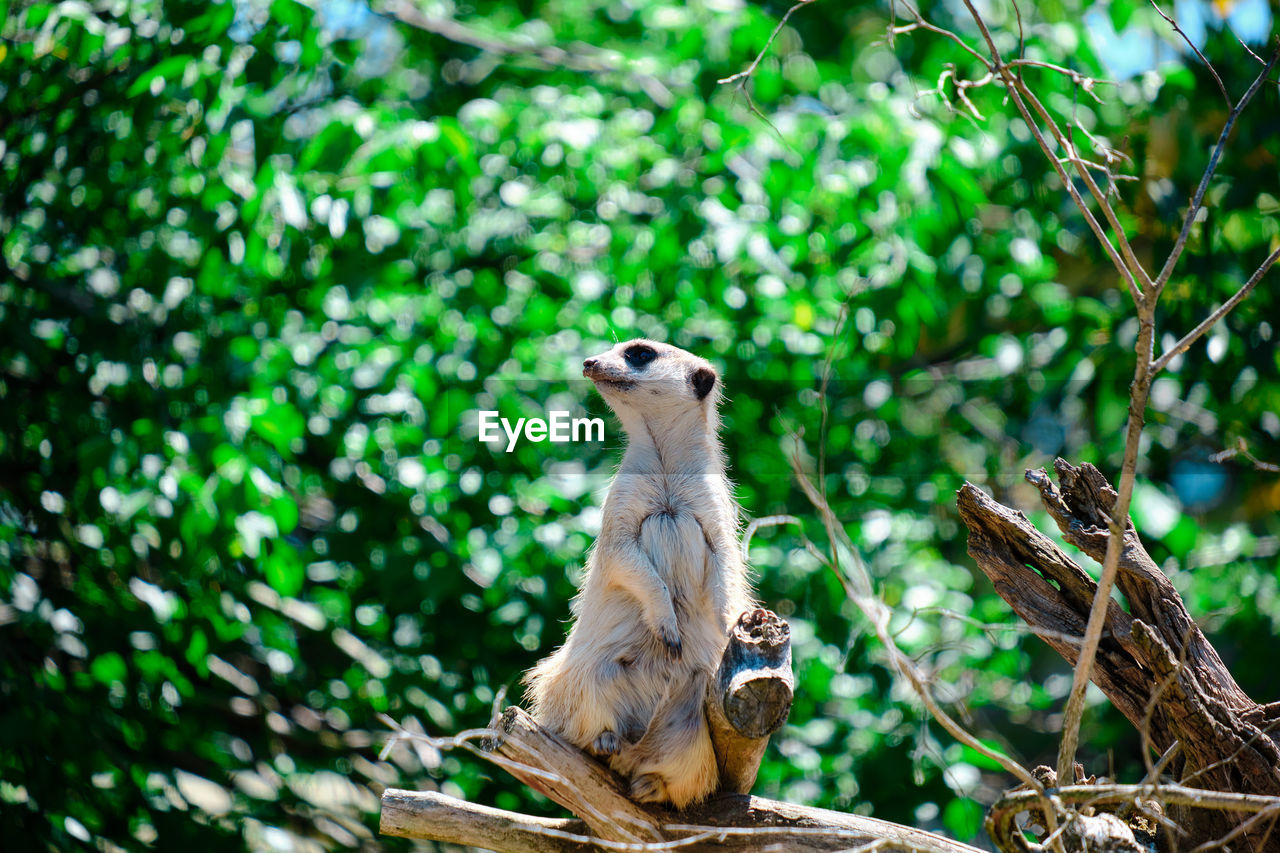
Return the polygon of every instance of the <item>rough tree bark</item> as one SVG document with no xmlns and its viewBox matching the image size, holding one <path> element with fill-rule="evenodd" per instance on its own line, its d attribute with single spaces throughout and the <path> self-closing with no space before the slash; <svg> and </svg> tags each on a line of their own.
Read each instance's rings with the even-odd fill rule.
<svg viewBox="0 0 1280 853">
<path fill-rule="evenodd" d="M 1130 603 L 1128 614 L 1113 600 L 1091 678 L 1138 729 L 1157 755 L 1178 743 L 1180 781 L 1200 789 L 1269 796 L 1280 795 L 1280 701 L 1261 706 L 1245 694 L 1190 615 L 1175 588 L 1146 552 L 1131 521 L 1126 524 L 1117 585 Z M 1096 586 L 1091 577 L 1021 513 L 1003 506 L 970 483 L 958 493 L 958 507 L 970 534 L 968 550 L 999 593 L 1032 630 L 1073 665 L 1078 655 L 1075 639 L 1083 636 Z M 1117 493 L 1096 468 L 1087 463 L 1077 468 L 1060 459 L 1054 465 L 1062 488 L 1055 487 L 1043 469 L 1027 472 L 1027 480 L 1039 489 L 1041 500 L 1067 541 L 1101 563 L 1107 546 L 1107 524 Z M 1248 823 L 1250 815 L 1205 809 L 1177 809 L 1170 815 L 1188 834 L 1178 842 L 1183 850 L 1218 839 L 1234 830 L 1246 840 L 1243 849 L 1280 853 L 1280 831 L 1273 831 L 1274 813 Z"/>
</svg>

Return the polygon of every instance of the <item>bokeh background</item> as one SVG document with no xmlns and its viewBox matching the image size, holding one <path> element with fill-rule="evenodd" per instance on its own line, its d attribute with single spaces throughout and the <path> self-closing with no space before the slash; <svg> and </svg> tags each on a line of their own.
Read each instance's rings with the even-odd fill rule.
<svg viewBox="0 0 1280 853">
<path fill-rule="evenodd" d="M 794 513 L 801 525 L 758 530 L 750 550 L 762 600 L 792 621 L 798 694 L 789 725 L 771 742 L 757 793 L 863 813 L 975 838 L 984 806 L 1011 780 L 937 730 L 885 668 L 839 581 L 804 550 L 802 535 L 825 549 L 825 531 L 790 475 L 790 456 L 818 476 L 897 617 L 893 630 L 979 735 L 1028 764 L 1052 760 L 1069 670 L 1018 624 L 968 560 L 952 494 L 967 479 L 1046 522 L 1021 474 L 1061 456 L 1117 473 L 1136 330 L 1131 304 L 1055 175 L 996 87 L 971 90 L 980 118 L 930 92 L 950 65 L 963 80 L 981 76 L 955 43 L 925 31 L 889 37 L 890 4 L 813 3 L 794 12 L 745 88 L 717 83 L 752 61 L 788 7 L 740 0 L 537 0 L 468 6 L 440 0 L 8 1 L 0 38 L 0 849 L 9 850 L 404 850 L 410 843 L 376 838 L 377 796 L 386 785 L 436 790 L 503 807 L 552 814 L 555 808 L 469 753 L 400 744 L 382 759 L 386 714 L 408 729 L 442 736 L 487 723 L 497 700 L 520 702 L 519 674 L 558 644 L 622 435 L 611 420 L 605 442 L 498 450 L 474 440 L 478 409 L 525 417 L 556 408 L 605 414 L 580 377 L 580 359 L 635 335 L 664 339 L 715 361 L 727 386 L 724 441 L 747 518 Z M 1280 461 L 1275 285 L 1270 281 L 1155 383 L 1133 513 L 1148 545 L 1254 698 L 1275 699 L 1280 478 L 1251 460 Z M 1089 91 L 1057 73 L 1025 69 L 1059 119 L 1130 156 L 1116 201 L 1141 257 L 1159 266 L 1228 110 L 1214 80 L 1145 3 L 1049 3 L 981 5 L 1003 48 L 1115 82 Z M 1278 241 L 1280 105 L 1272 83 L 1239 122 L 1190 248 L 1158 312 L 1165 346 L 1231 293 Z M 1274 27 L 1266 2 L 1186 2 L 1170 7 L 1237 95 L 1260 69 L 1235 36 L 1259 49 Z M 1134 780 L 1141 748 L 1131 727 L 1095 694 L 1084 733 L 1086 770 Z M 924 3 L 929 19 L 979 43 L 959 3 Z M 825 430 L 818 394 L 829 376 Z"/>
</svg>

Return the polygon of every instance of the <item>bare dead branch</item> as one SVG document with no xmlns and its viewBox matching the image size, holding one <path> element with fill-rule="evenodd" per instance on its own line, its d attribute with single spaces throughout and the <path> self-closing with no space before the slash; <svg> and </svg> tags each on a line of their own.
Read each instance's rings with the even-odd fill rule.
<svg viewBox="0 0 1280 853">
<path fill-rule="evenodd" d="M 1233 109 L 1233 105 L 1224 83 L 1214 67 L 1173 18 L 1164 12 L 1154 0 L 1150 0 L 1152 6 L 1156 11 L 1173 29 L 1201 61 L 1213 77 L 1229 109 Z"/>
<path fill-rule="evenodd" d="M 1079 156 L 1073 143 L 1062 131 L 1034 92 L 1020 79 L 1006 72 L 1006 83 L 1012 86 L 1016 104 L 1023 99 L 1029 103 L 1076 168 L 1077 173 L 1094 199 L 1115 236 L 1115 241 L 1122 264 L 1122 274 L 1130 285 L 1130 292 L 1135 301 L 1135 306 L 1140 306 L 1151 284 L 1148 274 L 1134 253 L 1117 215 Z M 1072 191 L 1072 198 L 1083 213 L 1087 209 L 1077 192 Z M 972 5 L 966 0 L 966 5 L 973 9 Z M 995 48 L 993 39 L 991 43 L 993 52 Z"/>
<path fill-rule="evenodd" d="M 598 849 L 599 840 L 588 835 L 585 824 L 578 820 L 542 818 L 470 803 L 433 791 L 415 792 L 389 788 L 382 795 L 379 831 L 382 835 L 430 840 L 509 853 L 580 853 Z"/>
<path fill-rule="evenodd" d="M 1169 764 L 1181 751 L 1180 741 L 1174 740 L 1172 744 L 1161 754 L 1156 762 L 1149 769 L 1141 784 L 1146 785 L 1154 785 L 1159 784 L 1160 775 L 1167 768 Z M 1149 740 L 1149 725 L 1146 738 Z"/>
<path fill-rule="evenodd" d="M 1280 58 L 1279 44 L 1262 71 L 1239 101 L 1230 111 L 1184 219 L 1179 235 L 1169 255 L 1154 282 L 1154 297 L 1159 298 L 1185 248 L 1191 228 L 1199 213 L 1208 184 L 1218 165 L 1233 127 L 1240 114 L 1248 105 Z"/>
<path fill-rule="evenodd" d="M 997 47 L 988 27 L 978 11 L 969 0 L 965 0 L 965 4 L 980 30 L 991 54 L 994 70 L 998 72 L 1016 106 L 1037 143 L 1053 167 L 1090 228 L 1126 284 L 1136 304 L 1142 300 L 1136 271 L 1132 270 L 1108 237 L 1075 187 L 1073 182 L 1046 139 L 1027 104 L 1028 99 L 1033 101 L 1044 118 L 1049 115 L 1035 98 L 1023 98 L 1030 92 L 1011 71 L 1001 58 Z M 1050 120 L 1050 128 L 1056 143 L 1066 151 L 1071 151 L 1069 142 Z M 1124 237 L 1121 229 L 1117 238 L 1120 242 Z M 1106 203 L 1101 203 L 1104 211 L 1109 209 Z"/>
<path fill-rule="evenodd" d="M 942 102 L 954 111 L 954 106 L 947 100 L 945 92 L 945 84 L 948 79 L 952 80 L 956 90 L 956 96 L 974 118 L 985 122 L 985 118 L 968 96 L 968 90 L 981 87 L 991 83 L 994 79 L 993 73 L 989 72 L 981 78 L 974 80 L 964 80 L 957 76 L 954 64 L 948 64 L 939 76 L 937 86 L 932 89 L 920 91 L 917 96 L 921 98 L 931 95 L 937 95 Z"/>
<path fill-rule="evenodd" d="M 825 498 L 810 481 L 796 453 L 790 459 L 796 478 L 809 501 L 818 511 L 827 527 L 833 555 L 838 544 L 843 544 L 850 556 L 851 567 L 841 570 L 834 558 L 830 564 L 849 597 L 868 619 L 894 670 L 906 680 L 931 716 L 957 740 L 1000 764 L 1004 769 L 1024 784 L 1037 790 L 1042 787 L 1026 768 L 1006 755 L 992 749 L 970 733 L 945 711 L 941 708 L 928 685 L 928 680 L 911 658 L 900 650 L 888 629 L 891 613 L 888 607 L 873 593 L 871 581 L 865 567 L 857 557 L 856 549 Z"/>
<path fill-rule="evenodd" d="M 1094 78 L 1065 67 L 1044 61 L 1018 58 L 1009 60 L 1006 64 L 1011 67 L 1034 67 L 1053 71 L 1067 77 L 1084 91 L 1099 104 L 1104 103 L 1095 91 L 1095 86 L 1100 85 L 1118 86 L 1117 81 L 1101 78 Z"/>
<path fill-rule="evenodd" d="M 1091 676 L 1116 707 L 1141 731 L 1150 749 L 1164 752 L 1158 765 L 1150 767 L 1147 777 L 1154 784 L 1176 750 L 1185 762 L 1184 783 L 1195 778 L 1204 787 L 1280 798 L 1280 702 L 1260 706 L 1239 688 L 1229 670 L 1190 615 L 1173 586 L 1144 549 L 1135 529 L 1126 521 L 1123 538 L 1113 535 L 1118 492 L 1088 463 L 1077 468 L 1058 459 L 1059 490 L 1042 470 L 1027 472 L 1027 479 L 1040 490 L 1042 503 L 1068 542 L 1098 561 L 1121 539 L 1117 584 L 1129 602 L 1130 614 L 1099 593 L 1097 583 L 1020 513 L 1004 507 L 968 483 L 959 493 L 957 504 L 969 532 L 969 552 L 1000 594 L 1029 626 L 1066 659 L 1078 665 L 1080 649 L 1054 635 L 1078 631 L 1097 604 L 1107 604 L 1107 615 Z M 1198 816 L 1193 837 L 1197 843 L 1227 833 L 1239 820 Z M 1254 850 L 1267 827 L 1258 823 L 1246 832 Z"/>
<path fill-rule="evenodd" d="M 602 849 L 610 851 L 723 850 L 756 851 L 770 847 L 801 852 L 884 848 L 925 853 L 981 853 L 975 848 L 937 835 L 876 819 L 741 795 L 721 795 L 679 814 L 655 808 L 654 812 L 669 840 L 650 842 L 616 842 L 590 835 L 582 821 L 546 819 L 472 804 L 440 793 L 388 789 L 382 796 L 382 834 L 471 845 L 506 851 L 566 853 Z"/>
<path fill-rule="evenodd" d="M 552 820 L 481 807 L 434 792 L 416 792 L 388 789 L 382 797 L 382 832 L 389 835 L 470 844 L 525 853 L 546 849 L 557 853 L 599 848 L 610 851 L 721 850 L 756 851 L 768 846 L 803 852 L 885 847 L 929 853 L 979 853 L 977 849 L 931 833 L 868 817 L 794 805 L 740 794 L 723 794 L 678 813 L 661 806 L 642 806 L 620 797 L 621 783 L 591 757 L 567 745 L 515 707 L 505 713 L 496 749 L 524 765 L 536 756 L 541 775 L 574 781 L 571 788 L 557 786 L 545 791 L 562 805 L 611 817 L 601 834 L 599 820 Z M 615 834 L 624 826 L 636 830 L 621 838 Z"/>
<path fill-rule="evenodd" d="M 1230 32 L 1242 49 L 1246 51 L 1255 61 L 1262 65 L 1266 65 L 1266 60 L 1264 60 L 1254 51 L 1247 44 L 1229 25 L 1224 22 L 1224 26 Z"/>
<path fill-rule="evenodd" d="M 905 7 L 911 14 L 914 19 L 914 23 L 897 27 L 890 27 L 890 43 L 892 43 L 892 35 L 903 34 L 917 30 L 925 30 L 952 40 L 989 70 L 994 70 L 991 61 L 979 51 L 967 43 L 958 35 L 951 31 L 933 24 L 923 17 L 916 7 L 906 0 L 895 0 L 891 5 L 895 16 L 898 3 Z"/>
<path fill-rule="evenodd" d="M 1140 179 L 1137 176 L 1127 175 L 1114 175 L 1111 171 L 1111 166 L 1107 164 L 1103 164 L 1077 157 L 1059 158 L 1059 162 L 1068 162 L 1088 169 L 1092 169 L 1103 173 L 1112 182 L 1119 180 L 1136 181 Z M 1108 190 L 1108 195 L 1112 195 L 1111 190 Z"/>
<path fill-rule="evenodd" d="M 719 79 L 716 83 L 723 84 L 739 82 L 739 89 L 743 87 L 748 79 L 753 76 L 760 63 L 768 53 L 777 37 L 793 13 L 802 7 L 817 1 L 815 0 L 799 0 L 784 13 L 767 40 L 764 46 L 747 68 L 728 77 Z"/>
<path fill-rule="evenodd" d="M 1152 800 L 1168 805 L 1187 808 L 1252 814 L 1256 817 L 1268 817 L 1280 810 L 1280 797 L 1221 792 L 1169 784 L 1157 786 L 1133 785 L 1077 785 L 1052 789 L 1052 796 L 1062 804 L 1080 809 L 1110 805 L 1123 805 Z M 1014 790 L 1004 795 L 993 806 L 987 818 L 987 827 L 997 847 L 1002 850 L 1029 849 L 1016 823 L 1018 813 L 1038 807 L 1038 797 L 1034 791 Z"/>
<path fill-rule="evenodd" d="M 1253 465 L 1256 470 L 1274 473 L 1280 473 L 1280 465 L 1260 460 L 1249 451 L 1248 446 L 1243 438 L 1238 438 L 1235 446 L 1210 455 L 1209 461 L 1219 463 L 1237 456 L 1242 456 Z"/>
<path fill-rule="evenodd" d="M 1172 359 L 1187 351 L 1193 343 L 1201 337 L 1220 320 L 1233 309 L 1253 291 L 1261 279 L 1280 258 L 1280 248 L 1269 255 L 1244 285 L 1229 299 L 1163 354 L 1152 366 L 1152 373 L 1157 373 L 1164 369 Z"/>
<path fill-rule="evenodd" d="M 579 44 L 569 48 L 553 45 L 523 44 L 487 35 L 452 18 L 427 16 L 413 0 L 386 0 L 373 11 L 391 17 L 411 27 L 434 34 L 453 42 L 473 47 L 495 56 L 527 58 L 550 68 L 559 68 L 588 73 L 615 72 L 628 77 L 660 107 L 667 108 L 674 104 L 674 95 L 660 79 L 630 67 L 625 58 L 591 45 Z M 316 0 L 304 0 L 309 4 Z"/>
</svg>

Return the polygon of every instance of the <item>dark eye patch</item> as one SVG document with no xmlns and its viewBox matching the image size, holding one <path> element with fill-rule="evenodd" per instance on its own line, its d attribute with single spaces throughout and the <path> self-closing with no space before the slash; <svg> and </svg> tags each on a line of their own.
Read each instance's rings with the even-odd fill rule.
<svg viewBox="0 0 1280 853">
<path fill-rule="evenodd" d="M 637 369 L 642 368 L 654 360 L 657 356 L 657 352 L 651 347 L 641 344 L 637 344 L 624 351 L 624 358 L 630 366 Z"/>
</svg>

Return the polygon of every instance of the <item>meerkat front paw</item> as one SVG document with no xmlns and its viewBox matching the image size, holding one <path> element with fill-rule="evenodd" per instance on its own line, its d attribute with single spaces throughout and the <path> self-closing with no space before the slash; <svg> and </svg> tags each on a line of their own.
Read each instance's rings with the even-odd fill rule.
<svg viewBox="0 0 1280 853">
<path fill-rule="evenodd" d="M 668 800 L 665 780 L 661 776 L 655 773 L 644 773 L 632 779 L 630 785 L 630 797 L 637 802 L 662 802 Z"/>
<path fill-rule="evenodd" d="M 588 752 L 598 758 L 607 758 L 620 753 L 625 743 L 620 736 L 614 732 L 607 730 L 596 737 L 588 748 Z"/>
<path fill-rule="evenodd" d="M 657 628 L 657 636 L 663 644 L 668 657 L 672 660 L 679 660 L 682 656 L 682 644 L 678 628 L 673 617 L 669 623 L 659 624 Z"/>
</svg>

